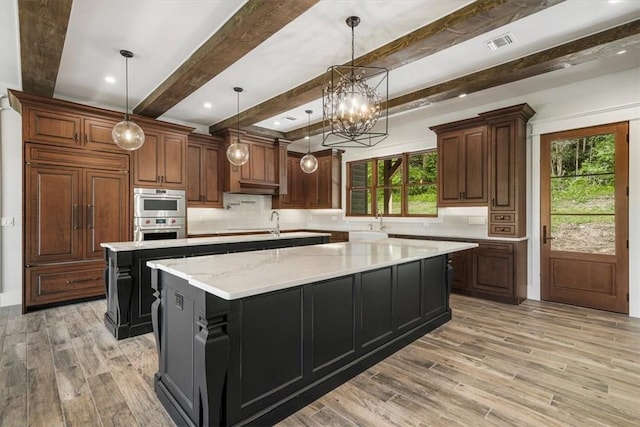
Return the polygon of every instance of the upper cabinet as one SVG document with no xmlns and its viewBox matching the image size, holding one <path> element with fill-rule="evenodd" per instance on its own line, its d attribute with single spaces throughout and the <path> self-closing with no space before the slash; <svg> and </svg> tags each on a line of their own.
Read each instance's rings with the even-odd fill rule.
<svg viewBox="0 0 640 427">
<path fill-rule="evenodd" d="M 293 208 L 306 209 L 339 209 L 341 205 L 341 150 L 330 149 L 313 153 L 318 161 L 318 168 L 314 173 L 308 174 L 303 172 L 300 167 L 300 160 L 304 153 L 289 152 L 287 160 L 287 175 L 288 191 L 286 195 L 274 197 L 272 203 L 274 208 L 289 209 Z"/>
<path fill-rule="evenodd" d="M 471 128 L 443 131 L 438 131 L 438 193 L 440 206 L 455 206 L 486 205 L 487 201 L 487 131 L 486 126 L 476 126 Z"/>
<path fill-rule="evenodd" d="M 223 140 L 219 138 L 205 135 L 191 134 L 188 139 L 187 168 L 187 200 L 188 206 L 205 207 L 223 207 L 222 187 L 223 155 L 222 148 Z"/>
<path fill-rule="evenodd" d="M 488 235 L 499 237 L 526 237 L 526 123 L 536 113 L 527 103 L 483 113 L 474 118 L 436 126 L 431 128 L 438 136 L 438 178 L 439 206 L 488 206 Z"/>
<path fill-rule="evenodd" d="M 526 139 L 526 123 L 536 113 L 527 103 L 480 114 L 487 121 L 489 136 L 489 236 L 521 237 L 526 235 Z"/>
<path fill-rule="evenodd" d="M 166 129 L 142 126 L 145 133 L 145 142 L 142 147 L 133 153 L 133 171 L 134 187 L 140 187 L 186 189 L 187 185 L 187 132 L 176 132 L 172 129 Z"/>
<path fill-rule="evenodd" d="M 279 195 L 287 193 L 287 147 L 290 142 L 282 139 L 257 135 L 242 131 L 238 134 L 235 129 L 226 129 L 218 134 L 224 141 L 223 154 L 227 147 L 239 137 L 240 141 L 249 146 L 249 161 L 244 165 L 238 167 L 224 159 L 223 188 L 225 192 L 252 194 Z"/>
</svg>

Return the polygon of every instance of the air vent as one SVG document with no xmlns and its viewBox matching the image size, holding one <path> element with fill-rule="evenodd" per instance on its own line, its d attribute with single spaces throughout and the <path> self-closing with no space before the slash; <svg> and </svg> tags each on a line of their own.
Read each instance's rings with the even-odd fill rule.
<svg viewBox="0 0 640 427">
<path fill-rule="evenodd" d="M 286 116 L 285 119 L 291 121 L 296 121 L 297 119 L 296 117 L 290 116 Z"/>
<path fill-rule="evenodd" d="M 485 42 L 488 47 L 493 51 L 508 45 L 515 43 L 516 40 L 512 33 L 506 33 L 495 38 L 491 40 Z"/>
</svg>

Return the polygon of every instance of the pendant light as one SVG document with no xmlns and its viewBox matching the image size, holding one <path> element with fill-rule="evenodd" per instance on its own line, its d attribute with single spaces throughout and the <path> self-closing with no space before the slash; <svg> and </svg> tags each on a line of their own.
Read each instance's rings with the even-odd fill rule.
<svg viewBox="0 0 640 427">
<path fill-rule="evenodd" d="M 328 68 L 327 73 L 327 83 L 323 90 L 323 146 L 334 147 L 371 147 L 385 139 L 388 135 L 388 110 L 386 106 L 388 98 L 388 69 L 379 67 L 356 66 L 354 57 L 355 43 L 355 28 L 360 24 L 360 18 L 356 16 L 351 16 L 346 19 L 347 26 L 351 28 L 351 65 L 335 65 Z M 374 131 L 374 127 L 380 118 L 384 123 L 379 131 Z"/>
<path fill-rule="evenodd" d="M 313 111 L 311 110 L 304 110 L 308 115 L 308 137 L 307 135 L 308 143 L 308 150 L 306 155 L 301 158 L 300 162 L 300 166 L 303 172 L 310 174 L 316 171 L 318 167 L 318 163 L 317 159 L 310 151 L 310 142 L 311 132 L 310 121 L 310 117 Z"/>
<path fill-rule="evenodd" d="M 112 130 L 112 138 L 115 144 L 121 148 L 130 151 L 139 149 L 144 144 L 145 138 L 144 132 L 139 125 L 130 120 L 128 98 L 128 59 L 134 57 L 133 53 L 127 50 L 120 50 L 120 54 L 125 58 L 125 87 L 126 109 L 124 117 L 124 120 L 116 124 Z"/>
<path fill-rule="evenodd" d="M 234 87 L 233 89 L 237 94 L 237 140 L 228 147 L 226 151 L 226 156 L 230 163 L 236 166 L 241 166 L 247 163 L 249 159 L 249 150 L 248 145 L 240 142 L 240 120 L 239 116 L 240 112 L 239 97 L 243 89 L 239 87 Z"/>
</svg>

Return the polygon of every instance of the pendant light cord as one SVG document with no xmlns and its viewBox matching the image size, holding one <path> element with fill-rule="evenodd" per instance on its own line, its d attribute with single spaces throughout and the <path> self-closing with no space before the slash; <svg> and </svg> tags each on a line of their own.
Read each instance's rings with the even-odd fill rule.
<svg viewBox="0 0 640 427">
<path fill-rule="evenodd" d="M 129 121 L 130 120 L 128 98 L 128 57 L 125 57 L 125 91 L 126 103 L 125 120 Z"/>
<path fill-rule="evenodd" d="M 240 123 L 239 116 L 240 112 L 239 101 L 240 92 L 238 90 L 237 92 L 237 140 L 239 144 L 240 142 L 239 134 L 240 130 Z"/>
<path fill-rule="evenodd" d="M 308 113 L 308 152 L 307 154 L 311 153 L 310 152 L 310 134 L 311 130 L 310 125 L 310 117 L 311 113 Z"/>
</svg>

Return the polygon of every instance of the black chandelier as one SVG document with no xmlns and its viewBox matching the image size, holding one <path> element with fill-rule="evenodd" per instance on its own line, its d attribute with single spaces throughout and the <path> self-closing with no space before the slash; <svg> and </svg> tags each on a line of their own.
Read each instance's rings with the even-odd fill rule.
<svg viewBox="0 0 640 427">
<path fill-rule="evenodd" d="M 336 147 L 371 147 L 385 139 L 388 135 L 388 111 L 386 106 L 388 98 L 388 69 L 379 67 L 354 66 L 354 29 L 360 22 L 360 17 L 352 16 L 345 21 L 352 31 L 352 53 L 350 65 L 337 65 L 329 67 L 327 71 L 327 82 L 323 90 L 323 146 Z M 373 129 L 380 118 L 384 121 L 383 128 Z"/>
</svg>

